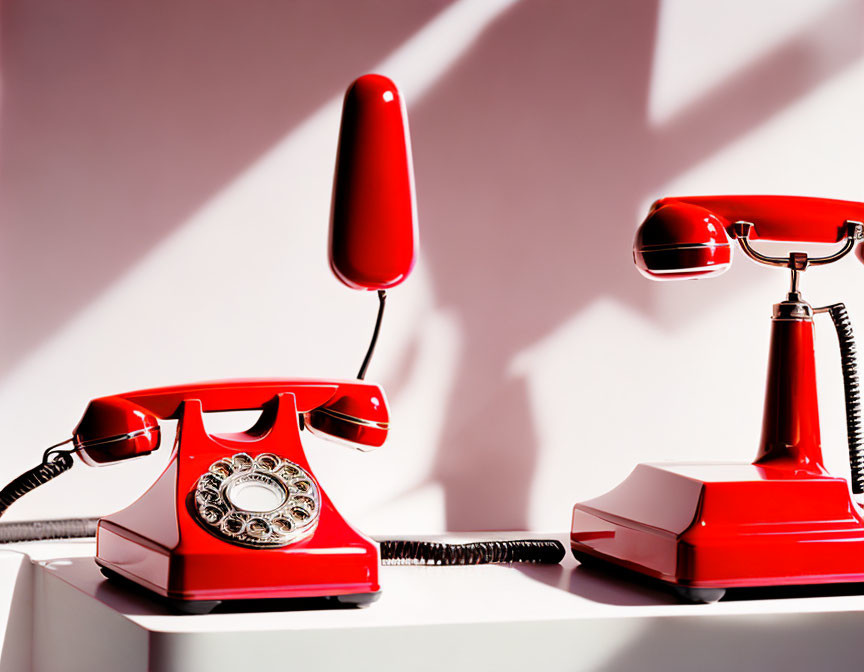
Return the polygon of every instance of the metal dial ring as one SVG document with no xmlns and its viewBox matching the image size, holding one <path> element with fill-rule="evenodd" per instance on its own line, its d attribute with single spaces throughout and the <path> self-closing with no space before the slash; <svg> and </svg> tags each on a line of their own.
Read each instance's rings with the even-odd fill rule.
<svg viewBox="0 0 864 672">
<path fill-rule="evenodd" d="M 200 476 L 190 499 L 190 503 L 200 524 L 211 533 L 238 545 L 263 548 L 281 547 L 295 542 L 314 532 L 320 514 L 320 496 L 317 484 L 310 474 L 298 465 L 271 453 L 263 453 L 253 457 L 245 453 L 237 453 L 216 461 Z"/>
</svg>

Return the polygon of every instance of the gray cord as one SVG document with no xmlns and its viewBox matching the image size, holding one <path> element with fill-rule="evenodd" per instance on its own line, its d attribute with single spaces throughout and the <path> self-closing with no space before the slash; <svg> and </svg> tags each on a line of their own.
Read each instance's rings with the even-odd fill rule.
<svg viewBox="0 0 864 672">
<path fill-rule="evenodd" d="M 21 521 L 0 523 L 0 543 L 9 543 L 29 541 L 95 537 L 98 518 L 73 518 L 70 519 Z"/>
</svg>

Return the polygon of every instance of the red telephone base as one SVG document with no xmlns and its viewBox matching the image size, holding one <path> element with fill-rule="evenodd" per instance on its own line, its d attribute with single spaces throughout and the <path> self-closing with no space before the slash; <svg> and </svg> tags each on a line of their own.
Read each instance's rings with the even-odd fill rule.
<svg viewBox="0 0 864 672">
<path fill-rule="evenodd" d="M 374 543 L 358 535 L 356 540 L 345 539 L 344 547 L 336 548 L 314 543 L 314 538 L 297 544 L 298 548 L 273 550 L 267 549 L 241 549 L 237 552 L 221 553 L 215 548 L 209 552 L 188 552 L 176 548 L 168 551 L 128 530 L 111 525 L 110 519 L 101 519 L 97 535 L 98 555 L 96 560 L 100 567 L 174 602 L 219 602 L 227 600 L 344 597 L 357 604 L 374 601 L 380 593 L 377 580 L 378 555 Z M 369 595 L 368 600 L 358 599 L 362 595 Z M 310 572 L 309 564 L 316 565 Z"/>
<path fill-rule="evenodd" d="M 170 600 L 183 603 L 266 598 L 310 598 L 329 597 L 356 604 L 373 601 L 379 590 L 378 577 L 379 555 L 377 545 L 348 525 L 315 479 L 302 448 L 299 435 L 297 394 L 281 393 L 253 430 L 245 433 L 209 435 L 203 425 L 201 401 L 194 399 L 185 400 L 179 413 L 178 440 L 168 467 L 150 489 L 128 508 L 99 520 L 97 535 L 97 564 L 113 573 Z M 207 474 L 216 461 L 241 455 L 252 456 L 267 454 L 286 460 L 304 471 L 320 495 L 318 524 L 298 540 L 276 548 L 251 547 L 226 539 L 211 531 L 195 516 L 194 493 L 201 474 Z M 322 385 L 321 395 L 333 394 Z"/>
<path fill-rule="evenodd" d="M 697 591 L 744 587 L 864 582 L 864 523 L 850 497 L 847 482 L 841 478 L 785 468 L 744 464 L 640 464 L 620 486 L 602 496 L 574 506 L 571 545 L 574 555 L 601 560 L 669 584 L 676 588 Z"/>
</svg>

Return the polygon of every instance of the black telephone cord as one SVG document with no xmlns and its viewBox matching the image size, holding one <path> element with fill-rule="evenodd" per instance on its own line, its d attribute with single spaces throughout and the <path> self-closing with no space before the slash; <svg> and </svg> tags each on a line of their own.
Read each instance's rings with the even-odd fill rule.
<svg viewBox="0 0 864 672">
<path fill-rule="evenodd" d="M 381 560 L 383 565 L 472 565 L 494 563 L 524 563 L 559 564 L 566 554 L 563 544 L 556 540 L 484 541 L 458 544 L 402 540 L 381 540 L 380 544 Z"/>
<path fill-rule="evenodd" d="M 357 376 L 360 381 L 364 379 L 376 346 L 380 332 L 385 308 L 387 295 L 385 290 L 378 290 L 379 307 L 371 340 Z"/>
<path fill-rule="evenodd" d="M 853 494 L 864 494 L 864 433 L 862 433 L 862 424 L 859 381 L 857 370 L 856 349 L 851 321 L 844 303 L 837 303 L 827 307 L 837 333 L 841 358 L 846 412 L 847 433 L 851 478 L 851 486 Z"/>
<path fill-rule="evenodd" d="M 73 459 L 71 451 L 54 451 L 54 455 L 50 456 L 51 448 L 46 453 L 42 463 L 18 476 L 0 491 L 0 517 L 16 501 L 24 495 L 43 484 L 70 469 L 73 465 Z"/>
</svg>

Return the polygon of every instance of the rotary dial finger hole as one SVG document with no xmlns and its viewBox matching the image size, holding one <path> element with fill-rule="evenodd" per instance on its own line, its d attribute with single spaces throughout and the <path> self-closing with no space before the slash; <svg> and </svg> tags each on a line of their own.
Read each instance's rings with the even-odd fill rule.
<svg viewBox="0 0 864 672">
<path fill-rule="evenodd" d="M 311 482 L 305 479 L 300 478 L 292 481 L 290 485 L 293 489 L 302 493 L 310 492 L 312 486 Z"/>
<path fill-rule="evenodd" d="M 303 495 L 296 495 L 292 498 L 292 502 L 296 505 L 306 508 L 310 512 L 315 509 L 315 501 L 310 497 Z"/>
<path fill-rule="evenodd" d="M 271 523 L 274 533 L 281 536 L 285 536 L 289 535 L 294 531 L 295 527 L 293 520 L 284 516 L 280 516 L 273 519 Z"/>
<path fill-rule="evenodd" d="M 211 465 L 209 471 L 213 474 L 221 479 L 223 479 L 229 476 L 234 472 L 235 468 L 232 461 L 223 459 L 216 462 Z"/>
<path fill-rule="evenodd" d="M 251 456 L 245 453 L 237 453 L 231 458 L 231 462 L 235 469 L 236 470 L 244 470 L 250 468 L 253 464 L 253 460 Z"/>
<path fill-rule="evenodd" d="M 289 480 L 301 475 L 301 469 L 295 465 L 288 463 L 282 465 L 281 469 L 279 471 L 280 476 L 284 478 Z"/>
<path fill-rule="evenodd" d="M 221 523 L 221 530 L 227 534 L 234 536 L 238 536 L 242 534 L 246 527 L 246 523 L 245 519 L 236 513 L 232 513 L 223 519 Z"/>
<path fill-rule="evenodd" d="M 269 453 L 259 454 L 255 459 L 255 463 L 259 466 L 268 471 L 276 471 L 281 464 L 282 460 L 276 455 Z"/>
</svg>

